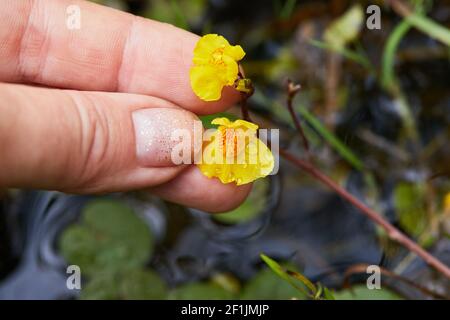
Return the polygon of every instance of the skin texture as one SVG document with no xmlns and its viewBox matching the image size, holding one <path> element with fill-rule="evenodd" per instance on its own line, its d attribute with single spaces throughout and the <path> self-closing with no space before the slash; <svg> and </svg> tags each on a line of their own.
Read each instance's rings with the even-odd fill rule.
<svg viewBox="0 0 450 320">
<path fill-rule="evenodd" d="M 231 87 L 224 88 L 221 101 L 205 102 L 198 99 L 190 88 L 189 77 L 193 49 L 199 37 L 170 25 L 133 16 L 122 12 L 83 1 L 47 0 L 7 1 L 0 6 L 0 122 L 0 187 L 39 188 L 81 193 L 101 193 L 139 189 L 148 189 L 155 194 L 171 201 L 213 212 L 227 211 L 240 204 L 251 189 L 251 184 L 238 187 L 233 184 L 222 185 L 218 180 L 205 178 L 195 166 L 163 163 L 153 154 L 145 155 L 146 161 L 140 161 L 136 154 L 136 141 L 132 113 L 137 110 L 160 108 L 176 123 L 186 123 L 197 120 L 196 115 L 215 113 L 226 109 L 239 99 L 239 94 Z M 68 5 L 79 5 L 81 15 L 81 28 L 73 31 L 66 27 Z"/>
</svg>

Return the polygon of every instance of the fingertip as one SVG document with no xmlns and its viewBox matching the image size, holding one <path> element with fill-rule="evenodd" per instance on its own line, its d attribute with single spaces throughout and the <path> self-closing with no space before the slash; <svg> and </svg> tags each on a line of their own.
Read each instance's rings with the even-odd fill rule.
<svg viewBox="0 0 450 320">
<path fill-rule="evenodd" d="M 246 199 L 252 188 L 252 184 L 238 186 L 233 183 L 223 184 L 217 179 L 204 176 L 196 166 L 190 166 L 174 179 L 163 185 L 151 189 L 151 192 L 169 201 L 177 203 L 211 213 L 217 213 L 230 211 L 237 207 Z"/>
<path fill-rule="evenodd" d="M 239 186 L 233 183 L 223 184 L 216 178 L 211 179 L 207 178 L 209 181 L 206 186 L 208 191 L 207 192 L 209 199 L 203 203 L 201 203 L 201 210 L 211 213 L 225 213 L 234 209 L 240 206 L 245 200 L 250 192 L 252 188 L 252 183 Z"/>
</svg>

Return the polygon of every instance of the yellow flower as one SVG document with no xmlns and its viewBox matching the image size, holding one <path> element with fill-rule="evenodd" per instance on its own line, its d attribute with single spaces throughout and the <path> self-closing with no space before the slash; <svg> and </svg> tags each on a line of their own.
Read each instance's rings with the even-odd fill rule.
<svg viewBox="0 0 450 320">
<path fill-rule="evenodd" d="M 243 120 L 237 120 L 233 122 L 226 118 L 216 118 L 211 123 L 219 126 L 217 130 L 213 131 L 208 142 L 204 145 L 202 163 L 198 164 L 199 168 L 204 175 L 210 178 L 215 177 L 219 178 L 222 183 L 227 183 L 234 182 L 238 185 L 247 184 L 259 178 L 267 176 L 272 172 L 274 165 L 274 158 L 272 153 L 264 143 L 256 135 L 257 125 Z"/>
<path fill-rule="evenodd" d="M 450 212 L 450 192 L 449 192 L 445 195 L 444 200 L 444 211 L 449 212 Z"/>
<path fill-rule="evenodd" d="M 192 89 L 199 98 L 205 101 L 214 101 L 220 99 L 222 90 L 224 86 L 230 86 L 234 84 L 238 77 L 238 62 L 244 57 L 245 53 L 240 45 L 231 46 L 225 38 L 216 34 L 208 34 L 199 39 L 194 50 L 193 65 L 190 71 L 190 78 Z"/>
</svg>

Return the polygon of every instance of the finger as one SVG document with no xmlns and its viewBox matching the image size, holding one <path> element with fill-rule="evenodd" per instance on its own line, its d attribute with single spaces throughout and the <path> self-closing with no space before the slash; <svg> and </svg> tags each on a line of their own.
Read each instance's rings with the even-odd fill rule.
<svg viewBox="0 0 450 320">
<path fill-rule="evenodd" d="M 222 99 L 217 102 L 203 102 L 196 97 L 190 86 L 189 75 L 193 52 L 198 36 L 170 25 L 136 17 L 126 13 L 87 2 L 76 0 L 23 0 L 21 1 L 5 1 L 0 8 L 0 20 L 3 27 L 0 30 L 0 81 L 34 83 L 57 87 L 83 90 L 114 91 L 143 94 L 163 98 L 199 114 L 214 113 L 225 109 L 239 98 L 238 92 L 230 87 L 225 88 Z M 79 30 L 74 23 L 71 28 L 66 24 L 75 19 L 79 11 Z M 71 13 L 70 8 L 76 10 Z"/>
<path fill-rule="evenodd" d="M 31 87 L 0 83 L 0 187 L 28 187 L 87 193 L 119 191 L 141 188 L 157 185 L 172 179 L 182 170 L 184 166 L 175 166 L 171 157 L 172 150 L 178 142 L 172 139 L 172 131 L 182 129 L 193 135 L 197 118 L 194 114 L 158 98 L 129 94 L 97 92 L 84 92 Z M 192 147 L 191 143 L 186 150 L 191 153 Z"/>
<path fill-rule="evenodd" d="M 151 192 L 167 200 L 174 202 L 183 204 L 186 206 L 200 209 L 207 212 L 224 212 L 232 210 L 241 204 L 245 199 L 251 190 L 252 184 L 237 186 L 234 183 L 222 184 L 218 179 L 205 177 L 196 166 L 191 166 L 186 169 L 174 179 L 164 184 L 151 189 Z"/>
</svg>

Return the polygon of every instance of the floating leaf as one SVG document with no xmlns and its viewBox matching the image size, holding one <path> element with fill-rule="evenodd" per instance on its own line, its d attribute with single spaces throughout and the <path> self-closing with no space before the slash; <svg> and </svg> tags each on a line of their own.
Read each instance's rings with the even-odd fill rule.
<svg viewBox="0 0 450 320">
<path fill-rule="evenodd" d="M 169 294 L 169 299 L 174 300 L 228 300 L 233 298 L 233 294 L 217 284 L 213 283 L 190 283 L 179 287 L 172 290 Z"/>
<path fill-rule="evenodd" d="M 381 289 L 369 289 L 363 285 L 358 285 L 348 289 L 342 290 L 334 293 L 335 300 L 403 300 L 400 296 L 385 288 Z"/>
<path fill-rule="evenodd" d="M 280 280 L 280 278 L 269 269 L 265 268 L 255 275 L 246 285 L 240 298 L 246 300 L 282 300 L 295 298 L 296 299 L 306 299 L 306 295 L 292 286 L 290 283 Z"/>
<path fill-rule="evenodd" d="M 106 299 L 138 300 L 157 299 L 165 299 L 167 295 L 167 289 L 165 283 L 155 272 L 135 269 L 137 270 L 128 270 L 125 272 L 105 272 L 97 274 L 91 279 L 81 291 L 81 299 L 89 300 Z"/>
<path fill-rule="evenodd" d="M 421 234 L 425 229 L 427 221 L 426 217 L 425 194 L 424 196 L 425 188 L 423 185 L 416 183 L 415 184 L 402 182 L 397 185 L 394 191 L 394 204 L 399 220 L 400 225 L 409 233 L 416 236 Z"/>
<path fill-rule="evenodd" d="M 105 272 L 100 272 L 95 274 L 95 277 L 92 277 L 88 283 L 83 285 L 81 291 L 80 299 L 87 300 L 108 300 L 119 299 L 120 285 L 113 273 L 107 271 Z"/>
<path fill-rule="evenodd" d="M 160 299 L 166 299 L 167 295 L 167 288 L 165 283 L 158 274 L 152 271 L 136 270 L 131 271 L 133 272 L 126 272 L 122 279 L 120 287 L 120 292 L 122 296 L 126 299 L 153 299 L 151 300 Z"/>
<path fill-rule="evenodd" d="M 78 265 L 83 272 L 83 274 L 90 274 L 96 271 L 96 259 L 97 251 L 96 240 L 93 233 L 85 227 L 79 225 L 75 225 L 66 229 L 61 236 L 59 243 L 61 254 L 69 263 Z"/>
<path fill-rule="evenodd" d="M 106 270 L 115 270 L 132 269 L 144 265 L 150 257 L 153 246 L 153 239 L 147 225 L 128 207 L 119 201 L 102 199 L 91 202 L 83 210 L 80 224 L 67 228 L 61 237 L 60 242 L 61 253 L 69 263 L 79 265 L 83 273 L 89 275 Z"/>
</svg>

